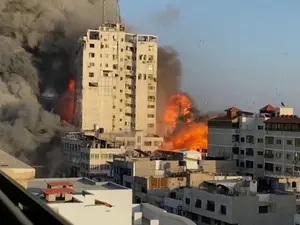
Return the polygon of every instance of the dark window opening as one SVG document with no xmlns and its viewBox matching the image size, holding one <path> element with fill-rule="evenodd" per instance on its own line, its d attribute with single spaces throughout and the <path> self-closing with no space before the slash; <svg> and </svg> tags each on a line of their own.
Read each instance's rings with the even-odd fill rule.
<svg viewBox="0 0 300 225">
<path fill-rule="evenodd" d="M 98 83 L 96 82 L 89 82 L 89 87 L 98 87 Z"/>
</svg>

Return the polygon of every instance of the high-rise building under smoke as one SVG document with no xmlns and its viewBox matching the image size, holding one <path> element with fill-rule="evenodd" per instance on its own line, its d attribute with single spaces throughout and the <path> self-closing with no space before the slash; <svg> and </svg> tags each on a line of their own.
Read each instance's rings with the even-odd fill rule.
<svg viewBox="0 0 300 225">
<path fill-rule="evenodd" d="M 76 52 L 75 63 L 77 101 L 74 123 L 83 130 L 93 130 L 96 124 L 100 127 L 104 128 L 104 133 L 112 133 L 129 132 L 135 130 L 142 130 L 148 133 L 156 133 L 157 68 L 157 53 L 158 49 L 157 36 L 151 35 L 127 33 L 124 26 L 119 23 L 105 23 L 104 25 L 95 30 L 89 29 L 86 35 L 79 40 L 79 46 Z"/>
</svg>

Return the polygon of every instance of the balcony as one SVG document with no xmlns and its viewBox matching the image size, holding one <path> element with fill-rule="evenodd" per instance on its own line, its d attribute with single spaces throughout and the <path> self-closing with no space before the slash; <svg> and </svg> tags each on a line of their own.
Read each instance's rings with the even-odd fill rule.
<svg viewBox="0 0 300 225">
<path fill-rule="evenodd" d="M 59 216 L 47 206 L 42 203 L 41 200 L 27 191 L 13 180 L 1 171 L 0 172 L 0 181 L 1 185 L 0 190 L 0 213 L 3 223 L 5 220 L 5 224 L 12 224 L 16 225 L 20 224 L 24 225 L 43 224 L 72 225 L 64 219 Z"/>
</svg>

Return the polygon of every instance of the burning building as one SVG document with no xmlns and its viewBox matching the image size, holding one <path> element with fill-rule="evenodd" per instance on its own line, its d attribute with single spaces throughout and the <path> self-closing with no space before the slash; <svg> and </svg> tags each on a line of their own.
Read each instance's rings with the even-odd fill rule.
<svg viewBox="0 0 300 225">
<path fill-rule="evenodd" d="M 166 105 L 163 114 L 163 124 L 165 128 L 164 132 L 165 136 L 164 147 L 166 149 L 181 149 L 185 148 L 194 149 L 207 149 L 207 136 L 208 130 L 207 126 L 206 121 L 209 118 L 203 114 L 202 116 L 191 99 L 187 94 L 183 93 L 179 93 L 171 96 L 166 103 Z"/>
</svg>

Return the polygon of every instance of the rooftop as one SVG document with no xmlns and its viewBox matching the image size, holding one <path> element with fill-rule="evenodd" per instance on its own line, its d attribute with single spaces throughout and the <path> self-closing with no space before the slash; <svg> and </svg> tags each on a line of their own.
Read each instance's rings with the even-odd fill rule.
<svg viewBox="0 0 300 225">
<path fill-rule="evenodd" d="M 259 110 L 261 113 L 268 112 L 274 112 L 276 109 L 276 107 L 272 106 L 274 105 L 269 104 L 263 107 Z"/>
<path fill-rule="evenodd" d="M 26 169 L 33 169 L 32 167 L 19 160 L 15 158 L 9 154 L 1 150 L 0 151 L 0 168 L 9 168 Z"/>
<path fill-rule="evenodd" d="M 74 193 L 82 193 L 83 191 L 90 190 L 117 190 L 128 189 L 120 185 L 110 182 L 99 182 L 91 180 L 91 179 L 81 177 L 79 178 L 59 178 L 61 179 L 55 178 L 43 179 L 41 178 L 28 181 L 28 191 L 34 194 L 39 194 L 43 193 L 43 190 L 48 188 L 48 185 L 54 184 L 54 181 L 56 184 L 60 184 L 63 186 L 72 186 Z M 65 184 L 67 183 L 68 185 Z"/>
<path fill-rule="evenodd" d="M 273 117 L 268 119 L 264 121 L 264 123 L 269 124 L 300 124 L 300 118 L 298 116 L 292 115 L 282 115 L 284 116 Z"/>
</svg>

